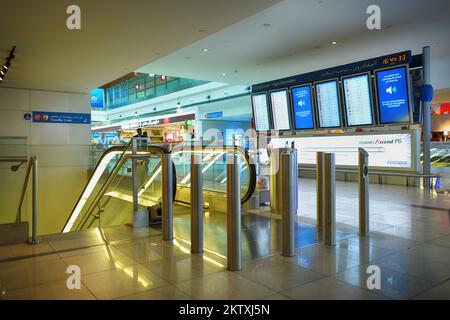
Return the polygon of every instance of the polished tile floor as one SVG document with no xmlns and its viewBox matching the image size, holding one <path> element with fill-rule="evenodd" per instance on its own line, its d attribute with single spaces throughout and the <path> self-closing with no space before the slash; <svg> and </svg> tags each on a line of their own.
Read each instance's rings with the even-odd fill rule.
<svg viewBox="0 0 450 320">
<path fill-rule="evenodd" d="M 349 182 L 337 182 L 337 222 L 338 234 L 336 246 L 328 247 L 321 242 L 315 228 L 315 180 L 301 179 L 299 183 L 299 206 L 296 242 L 297 249 L 294 257 L 280 256 L 280 220 L 267 209 L 251 210 L 243 214 L 243 270 L 238 272 L 226 272 L 226 241 L 225 214 L 205 212 L 205 251 L 203 255 L 191 255 L 189 241 L 189 215 L 187 207 L 176 207 L 174 220 L 175 240 L 169 243 L 161 240 L 161 232 L 152 228 L 132 229 L 129 225 L 43 237 L 40 246 L 18 245 L 0 247 L 0 291 L 2 299 L 450 299 L 450 197 L 446 194 L 426 194 L 420 189 L 395 186 L 371 185 L 371 232 L 370 237 L 360 238 L 357 234 L 357 184 Z M 79 266 L 81 273 L 81 289 L 68 290 L 66 268 L 71 265 Z M 370 265 L 378 266 L 380 271 L 380 289 L 367 289 L 368 275 L 367 270 Z"/>
</svg>

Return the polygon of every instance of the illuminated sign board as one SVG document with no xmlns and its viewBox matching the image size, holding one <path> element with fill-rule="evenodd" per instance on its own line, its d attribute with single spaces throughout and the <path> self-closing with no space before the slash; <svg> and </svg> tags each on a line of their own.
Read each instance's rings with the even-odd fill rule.
<svg viewBox="0 0 450 320">
<path fill-rule="evenodd" d="M 395 133 L 393 134 L 353 135 L 343 135 L 316 137 L 293 137 L 272 139 L 271 146 L 276 147 L 284 147 L 287 140 L 291 142 L 293 141 L 299 150 L 298 155 L 298 163 L 305 164 L 316 165 L 316 152 L 328 152 L 335 153 L 336 161 L 336 165 L 345 166 L 358 166 L 358 147 L 364 148 L 369 154 L 369 167 L 412 169 L 412 135 L 409 133 Z"/>
<path fill-rule="evenodd" d="M 376 78 L 377 94 L 377 102 L 378 106 L 380 123 L 383 124 L 410 123 L 411 119 L 408 84 L 408 71 L 406 66 L 393 68 L 375 71 Z"/>
<path fill-rule="evenodd" d="M 336 79 L 334 80 L 316 83 L 315 87 L 316 89 L 316 102 L 318 114 L 319 127 L 324 128 L 334 128 L 341 127 L 341 123 L 340 106 L 339 97 L 338 80 Z"/>
<path fill-rule="evenodd" d="M 311 88 L 310 84 L 297 87 L 291 89 L 292 105 L 293 112 L 294 126 L 295 130 L 315 129 L 314 121 L 314 117 Z"/>
<path fill-rule="evenodd" d="M 287 89 L 270 92 L 270 96 L 272 116 L 273 121 L 274 129 L 282 131 L 289 130 L 291 129 L 290 120 L 288 93 Z"/>
<path fill-rule="evenodd" d="M 344 102 L 347 126 L 354 126 L 373 125 L 373 112 L 371 94 L 370 76 L 369 72 L 364 74 L 358 75 L 343 78 L 342 81 Z"/>
<path fill-rule="evenodd" d="M 261 93 L 263 94 L 252 95 L 252 106 L 253 114 L 255 125 L 255 130 L 259 132 L 260 131 L 270 131 L 270 122 L 268 106 L 267 97 L 266 93 Z"/>
</svg>

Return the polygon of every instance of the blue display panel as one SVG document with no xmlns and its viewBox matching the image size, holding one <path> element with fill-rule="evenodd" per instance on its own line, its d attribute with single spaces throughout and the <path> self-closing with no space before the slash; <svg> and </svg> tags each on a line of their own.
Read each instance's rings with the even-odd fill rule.
<svg viewBox="0 0 450 320">
<path fill-rule="evenodd" d="M 313 105 L 312 100 L 311 86 L 309 84 L 304 86 L 296 87 L 291 89 L 292 103 L 295 130 L 302 130 L 313 129 L 315 128 L 314 121 Z"/>
<path fill-rule="evenodd" d="M 377 91 L 379 116 L 381 124 L 402 123 L 409 123 L 411 119 L 410 114 L 408 85 L 407 68 L 405 66 L 383 70 L 379 70 L 375 72 L 376 78 Z"/>
<path fill-rule="evenodd" d="M 286 88 L 282 90 L 274 91 L 270 92 L 271 101 L 271 105 L 273 124 L 273 129 L 282 131 L 291 130 L 290 117 L 289 107 L 288 92 Z"/>
<path fill-rule="evenodd" d="M 371 95 L 370 74 L 366 72 L 366 74 L 357 75 L 349 77 L 342 78 L 343 92 L 345 107 L 347 126 L 354 126 L 373 125 L 373 112 Z"/>
<path fill-rule="evenodd" d="M 270 131 L 270 119 L 268 107 L 267 96 L 265 92 L 260 94 L 252 95 L 252 107 L 254 119 L 255 126 L 255 130 L 259 132 L 260 131 Z"/>
<path fill-rule="evenodd" d="M 334 128 L 341 127 L 341 120 L 340 107 L 338 85 L 338 79 L 329 81 L 317 83 L 315 85 L 316 91 L 316 97 L 318 116 L 319 123 L 319 127 L 324 128 Z"/>
</svg>

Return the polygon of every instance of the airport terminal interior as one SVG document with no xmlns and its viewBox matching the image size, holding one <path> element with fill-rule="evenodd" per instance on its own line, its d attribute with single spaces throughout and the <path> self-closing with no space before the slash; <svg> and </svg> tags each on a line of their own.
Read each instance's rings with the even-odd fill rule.
<svg viewBox="0 0 450 320">
<path fill-rule="evenodd" d="M 224 0 L 75 1 L 27 0 L 3 3 L 0 27 L 0 300 L 450 300 L 450 93 L 450 2 L 446 0 Z"/>
</svg>

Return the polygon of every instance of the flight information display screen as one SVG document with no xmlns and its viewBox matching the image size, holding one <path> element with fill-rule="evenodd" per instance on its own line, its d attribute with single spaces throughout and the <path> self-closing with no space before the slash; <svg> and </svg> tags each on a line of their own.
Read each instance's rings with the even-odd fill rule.
<svg viewBox="0 0 450 320">
<path fill-rule="evenodd" d="M 311 87 L 309 84 L 291 89 L 292 100 L 292 104 L 294 115 L 294 126 L 296 130 L 314 129 L 314 119 L 312 99 Z"/>
<path fill-rule="evenodd" d="M 340 105 L 339 101 L 338 82 L 339 81 L 335 80 L 324 82 L 316 83 L 316 97 L 318 114 L 319 124 L 320 128 L 326 128 L 341 127 Z"/>
<path fill-rule="evenodd" d="M 405 66 L 384 70 L 376 71 L 376 78 L 378 101 L 379 115 L 381 124 L 400 123 L 410 122 L 410 114 L 407 71 L 407 68 Z"/>
<path fill-rule="evenodd" d="M 261 94 L 257 94 L 252 96 L 252 103 L 253 113 L 255 125 L 255 131 L 270 131 L 270 122 L 268 106 L 267 97 L 266 93 Z"/>
<path fill-rule="evenodd" d="M 372 105 L 370 85 L 370 74 L 363 74 L 350 77 L 342 78 L 346 117 L 348 126 L 353 126 L 372 125 L 373 123 Z"/>
<path fill-rule="evenodd" d="M 273 91 L 270 93 L 271 101 L 272 116 L 274 128 L 276 130 L 291 130 L 289 108 L 288 93 L 286 89 L 277 91 Z"/>
</svg>

